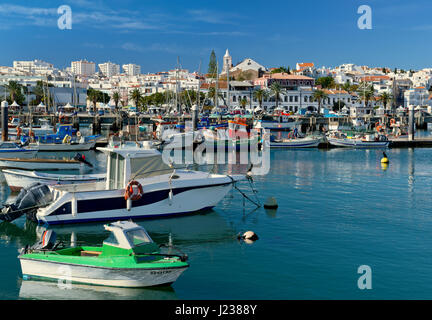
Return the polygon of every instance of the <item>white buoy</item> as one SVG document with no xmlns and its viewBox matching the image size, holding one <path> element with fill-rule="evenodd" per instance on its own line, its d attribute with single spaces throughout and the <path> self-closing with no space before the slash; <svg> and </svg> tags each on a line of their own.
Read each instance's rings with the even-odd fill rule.
<svg viewBox="0 0 432 320">
<path fill-rule="evenodd" d="M 132 206 L 132 201 L 129 197 L 126 202 L 127 206 L 127 211 L 130 211 Z"/>
<path fill-rule="evenodd" d="M 240 234 L 236 237 L 240 240 L 244 240 L 245 242 L 250 244 L 259 239 L 257 235 L 257 234 L 252 231 L 247 231 L 241 235 Z"/>
<path fill-rule="evenodd" d="M 269 209 L 277 209 L 278 207 L 278 205 L 276 199 L 273 197 L 269 197 L 266 201 L 264 205 L 264 208 Z"/>
</svg>

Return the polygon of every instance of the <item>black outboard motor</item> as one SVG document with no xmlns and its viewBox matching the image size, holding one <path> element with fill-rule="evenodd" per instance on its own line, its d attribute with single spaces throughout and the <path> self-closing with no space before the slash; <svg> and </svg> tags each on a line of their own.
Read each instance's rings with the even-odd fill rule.
<svg viewBox="0 0 432 320">
<path fill-rule="evenodd" d="M 35 244 L 30 248 L 33 250 L 49 250 L 53 249 L 56 241 L 56 233 L 52 230 L 48 230 L 44 231 L 40 240 L 40 241 Z"/>
<path fill-rule="evenodd" d="M 1 209 L 0 215 L 0 219 L 6 221 L 12 221 L 16 219 L 25 213 L 27 214 L 31 214 L 36 212 L 38 208 L 42 207 L 47 205 L 53 201 L 53 197 L 51 192 L 48 186 L 44 184 L 38 182 L 33 184 L 28 187 L 21 190 L 14 203 L 6 205 Z"/>
<path fill-rule="evenodd" d="M 74 161 L 75 160 L 82 162 L 91 167 L 93 167 L 93 165 L 85 159 L 85 156 L 80 154 L 81 153 L 77 153 L 74 157 Z"/>
</svg>

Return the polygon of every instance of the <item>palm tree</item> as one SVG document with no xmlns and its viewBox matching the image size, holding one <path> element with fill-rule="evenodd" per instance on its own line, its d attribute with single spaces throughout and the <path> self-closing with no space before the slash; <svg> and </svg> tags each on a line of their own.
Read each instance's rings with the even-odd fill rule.
<svg viewBox="0 0 432 320">
<path fill-rule="evenodd" d="M 210 87 L 207 94 L 208 99 L 212 99 L 214 103 L 214 105 L 215 107 L 217 103 L 216 102 L 216 91 L 215 87 Z M 221 93 L 219 91 L 217 96 L 220 98 L 223 97 Z"/>
<path fill-rule="evenodd" d="M 384 107 L 385 110 L 386 108 L 388 103 L 392 100 L 392 96 L 391 94 L 387 92 L 383 92 L 379 97 L 379 98 L 382 102 Z"/>
<path fill-rule="evenodd" d="M 93 110 L 95 113 L 96 115 L 96 105 L 98 101 L 100 94 L 99 96 L 99 91 L 92 89 L 94 88 L 89 88 L 87 91 L 87 100 L 88 100 L 93 103 Z"/>
<path fill-rule="evenodd" d="M 245 109 L 246 106 L 248 101 L 247 100 L 246 98 L 242 98 L 240 101 L 240 103 L 243 109 Z"/>
<path fill-rule="evenodd" d="M 264 98 L 267 98 L 267 94 L 268 95 L 266 91 L 262 89 L 257 89 L 253 94 L 255 99 L 257 99 L 259 103 L 259 106 L 262 110 L 262 105 Z"/>
<path fill-rule="evenodd" d="M 276 108 L 278 108 L 279 102 L 280 94 L 282 90 L 282 89 L 279 83 L 275 82 L 273 82 L 270 87 L 270 92 L 271 90 L 272 95 L 274 95 L 276 100 Z"/>
<path fill-rule="evenodd" d="M 140 99 L 141 101 L 142 95 L 139 89 L 135 88 L 130 94 L 131 101 L 132 100 L 133 100 L 137 109 L 138 110 Z"/>
<path fill-rule="evenodd" d="M 116 110 L 118 109 L 118 105 L 120 101 L 120 93 L 117 91 L 115 91 L 112 96 L 112 100 L 113 99 L 115 104 L 115 108 Z"/>
<path fill-rule="evenodd" d="M 361 99 L 365 101 L 365 106 L 367 106 L 369 105 L 369 101 L 374 97 L 374 90 L 372 85 L 367 85 L 367 83 L 363 82 L 362 82 L 359 88 L 358 94 L 359 93 L 361 97 Z"/>
<path fill-rule="evenodd" d="M 17 96 L 21 93 L 22 85 L 15 81 L 9 81 L 9 83 L 5 85 L 5 87 L 9 92 L 9 94 L 11 101 L 15 101 Z"/>
<path fill-rule="evenodd" d="M 323 90 L 316 90 L 313 95 L 313 99 L 314 101 L 318 101 L 318 110 L 319 114 L 321 110 L 321 105 L 323 100 L 329 97 L 328 96 Z"/>
</svg>

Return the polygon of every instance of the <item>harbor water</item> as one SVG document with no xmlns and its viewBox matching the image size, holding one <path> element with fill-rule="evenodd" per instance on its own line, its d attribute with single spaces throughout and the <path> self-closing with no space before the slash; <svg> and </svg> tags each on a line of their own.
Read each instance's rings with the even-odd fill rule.
<svg viewBox="0 0 432 320">
<path fill-rule="evenodd" d="M 0 222 L 0 299 L 288 299 L 430 299 L 432 284 L 432 189 L 432 149 L 386 149 L 390 163 L 387 168 L 381 166 L 382 150 L 320 149 L 297 150 L 271 149 L 271 169 L 267 175 L 254 178 L 260 201 L 264 202 L 270 196 L 275 197 L 279 205 L 277 210 L 258 209 L 235 189 L 211 211 L 182 217 L 135 221 L 145 227 L 155 242 L 167 244 L 170 234 L 174 245 L 189 256 L 190 268 L 170 287 L 147 289 L 112 288 L 72 284 L 71 289 L 63 288 L 54 282 L 23 280 L 18 257 L 18 250 L 37 241 L 44 229 L 22 217 L 12 223 Z M 52 227 L 59 239 L 69 242 L 73 233 L 77 243 L 99 245 L 108 235 L 101 223 Z M 358 286 L 358 268 L 362 265 L 370 266 L 372 273 L 372 290 L 360 290 Z M 104 156 L 91 150 L 85 153 L 88 160 L 98 164 L 94 171 L 104 171 Z M 253 245 L 238 241 L 236 235 L 249 230 L 253 231 L 260 237 Z M 3 203 L 14 198 L 2 176 L 0 195 Z M 221 173 L 245 172 L 246 167 L 221 165 L 216 168 Z M 252 197 L 245 181 L 238 185 Z"/>
</svg>

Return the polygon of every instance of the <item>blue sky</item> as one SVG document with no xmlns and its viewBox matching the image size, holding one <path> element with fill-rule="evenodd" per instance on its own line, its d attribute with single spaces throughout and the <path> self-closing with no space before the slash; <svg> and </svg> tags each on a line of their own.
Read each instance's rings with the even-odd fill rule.
<svg viewBox="0 0 432 320">
<path fill-rule="evenodd" d="M 141 64 L 143 73 L 174 69 L 179 56 L 182 67 L 197 71 L 201 61 L 201 72 L 207 72 L 210 53 L 213 48 L 220 62 L 225 51 L 228 47 L 235 64 L 246 58 L 251 58 L 268 67 L 287 66 L 294 67 L 297 62 L 313 62 L 319 66 L 334 66 L 344 63 L 353 63 L 361 65 L 397 67 L 417 69 L 432 66 L 432 21 L 429 16 L 432 11 L 432 0 L 407 1 L 395 0 L 345 0 L 309 1 L 275 0 L 271 1 L 179 0 L 79 0 L 43 1 L 1 0 L 0 5 L 0 65 L 12 65 L 13 60 L 39 59 L 53 63 L 56 67 L 63 68 L 70 65 L 70 61 L 84 58 L 99 63 L 106 61 Z M 72 8 L 72 30 L 60 30 L 57 26 L 57 8 L 65 4 Z M 357 10 L 360 5 L 369 5 L 372 10 L 372 30 L 360 30 L 357 26 L 358 15 Z"/>
</svg>

